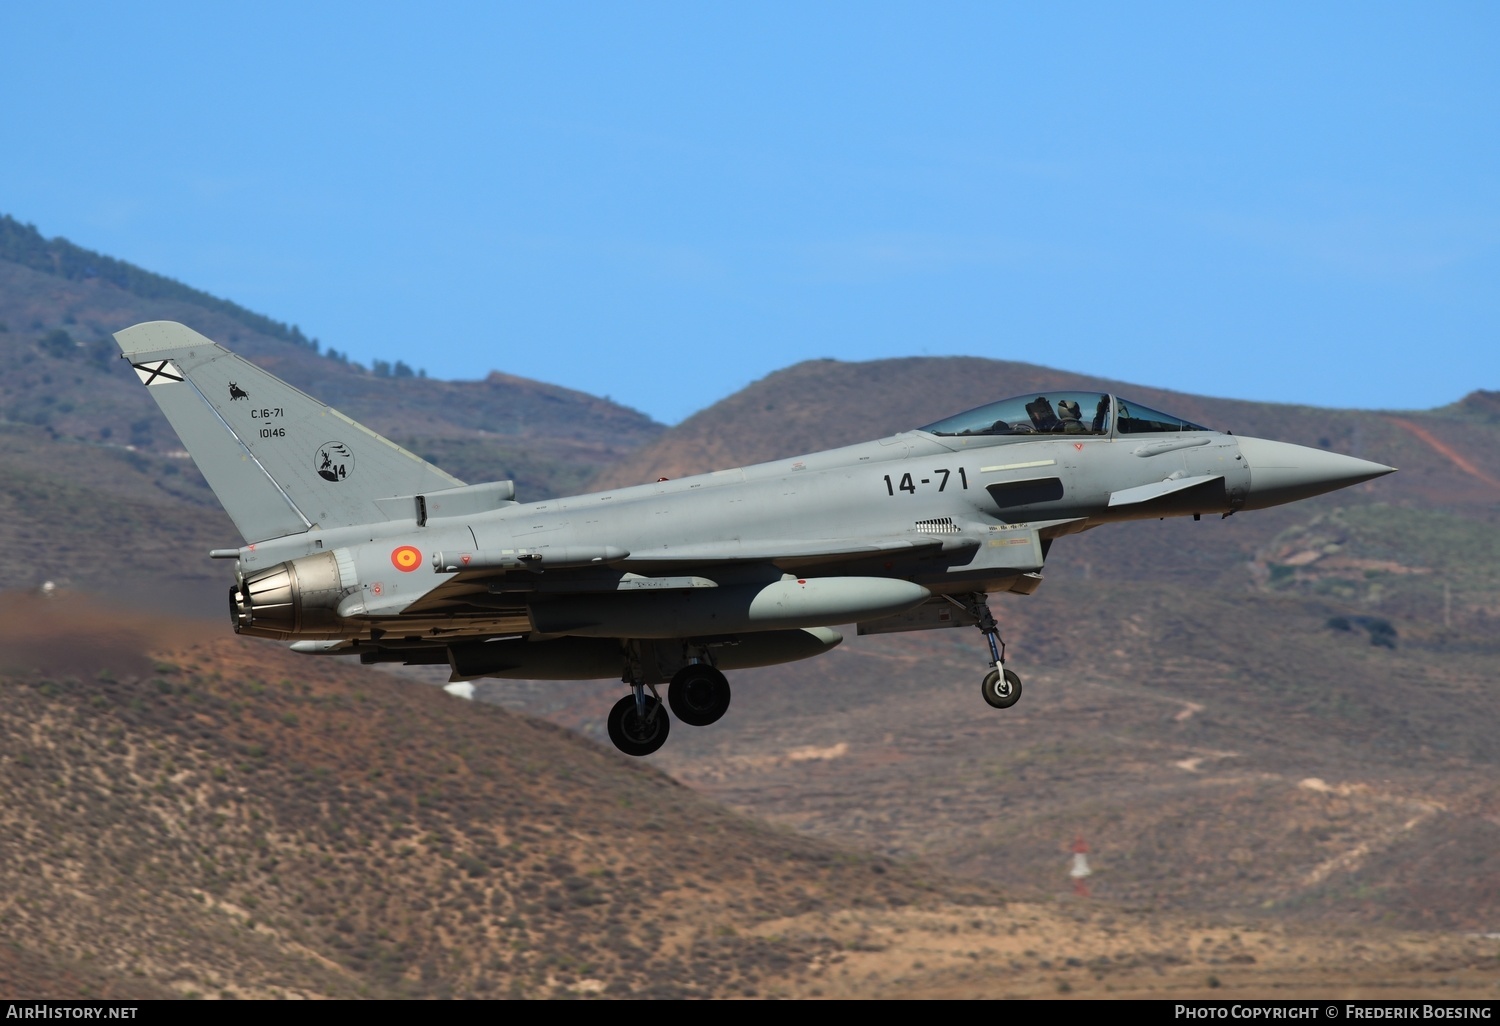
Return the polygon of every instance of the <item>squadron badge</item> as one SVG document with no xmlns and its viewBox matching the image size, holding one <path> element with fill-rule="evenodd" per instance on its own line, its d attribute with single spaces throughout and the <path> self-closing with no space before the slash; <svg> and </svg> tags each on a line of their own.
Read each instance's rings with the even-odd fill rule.
<svg viewBox="0 0 1500 1026">
<path fill-rule="evenodd" d="M 355 461 L 351 451 L 344 443 L 337 441 L 328 441 L 318 448 L 314 461 L 315 467 L 320 477 L 331 482 L 339 482 L 348 478 L 354 470 Z"/>
</svg>

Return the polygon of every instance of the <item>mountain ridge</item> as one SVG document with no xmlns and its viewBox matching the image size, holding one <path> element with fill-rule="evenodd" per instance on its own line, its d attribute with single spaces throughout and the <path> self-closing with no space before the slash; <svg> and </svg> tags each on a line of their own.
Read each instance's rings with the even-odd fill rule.
<svg viewBox="0 0 1500 1026">
<path fill-rule="evenodd" d="M 289 325 L 168 277 L 151 272 L 130 263 L 79 246 L 60 236 L 48 239 L 31 223 L 23 223 L 8 214 L 0 214 L 0 259 L 69 280 L 104 280 L 143 299 L 152 300 L 170 299 L 188 302 L 205 309 L 224 314 L 258 333 L 316 350 L 317 340 L 307 338 L 296 325 Z"/>
<path fill-rule="evenodd" d="M 807 360 L 775 372 L 690 416 L 619 466 L 605 470 L 591 483 L 598 488 L 618 487 L 648 477 L 654 470 L 678 476 L 731 466 L 791 457 L 909 430 L 986 403 L 1031 392 L 1086 390 L 1109 391 L 1212 428 L 1335 449 L 1360 448 L 1363 440 L 1333 437 L 1319 419 L 1328 420 L 1348 436 L 1352 421 L 1407 416 L 1454 423 L 1473 413 L 1486 420 L 1499 394 L 1477 389 L 1453 404 L 1429 410 L 1388 411 L 1265 402 L 1198 395 L 1050 368 L 1034 363 L 969 356 L 911 356 L 865 361 Z M 835 420 L 825 416 L 828 409 L 840 412 Z"/>
<path fill-rule="evenodd" d="M 1437 411 L 1369 412 L 1219 400 L 1121 384 L 1125 396 L 1213 426 L 1381 459 L 1402 473 L 1301 504 L 1221 520 L 1125 523 L 1058 542 L 1037 595 L 994 602 L 1027 694 L 1007 715 L 981 706 L 982 642 L 972 630 L 853 639 L 822 659 L 734 675 L 735 705 L 718 727 L 681 731 L 645 766 L 592 743 L 618 690 L 595 682 L 481 682 L 476 697 L 545 718 L 509 717 L 387 675 L 233 636 L 221 618 L 229 571 L 204 555 L 235 533 L 107 334 L 139 319 L 181 319 L 466 480 L 516 477 L 523 500 L 776 458 L 900 431 L 1008 395 L 1095 379 L 973 357 L 795 364 L 667 429 L 618 404 L 499 372 L 471 383 L 374 376 L 182 299 L 145 300 L 99 278 L 67 278 L 0 259 L 0 418 L 0 589 L 0 667 L 10 720 L 0 763 L 21 829 L 5 832 L 0 912 L 20 948 L 0 953 L 0 979 L 56 979 L 73 988 L 229 995 L 846 995 L 1136 993 L 1215 996 L 1292 986 L 1419 994 L 1442 978 L 1491 986 L 1500 951 L 1454 933 L 1500 930 L 1495 878 L 1494 691 L 1500 567 L 1487 564 L 1500 503 L 1500 417 L 1483 389 Z M 46 579 L 150 610 L 168 596 L 214 624 L 47 603 L 35 589 Z M 1069 898 L 1068 845 L 1086 832 L 1096 868 L 1093 904 Z M 725 823 L 708 798 L 775 825 L 732 837 L 668 823 Z M 698 846 L 684 887 L 669 844 L 685 838 Z M 1445 931 L 1406 943 L 1380 926 Z M 604 861 L 591 867 L 555 855 L 586 848 Z M 649 779 L 647 801 L 613 787 Z M 162 876 L 183 886 L 153 905 Z"/>
</svg>

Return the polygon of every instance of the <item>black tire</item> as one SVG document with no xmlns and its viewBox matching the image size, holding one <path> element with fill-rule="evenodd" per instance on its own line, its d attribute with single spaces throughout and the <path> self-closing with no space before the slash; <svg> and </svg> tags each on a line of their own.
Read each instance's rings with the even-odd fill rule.
<svg viewBox="0 0 1500 1026">
<path fill-rule="evenodd" d="M 668 699 L 672 712 L 684 723 L 694 726 L 706 726 L 719 720 L 728 709 L 731 698 L 730 686 L 723 674 L 708 664 L 697 664 L 684 667 L 675 674 L 668 688 Z"/>
<path fill-rule="evenodd" d="M 612 708 L 607 721 L 607 728 L 610 739 L 620 751 L 632 756 L 647 756 L 659 750 L 667 739 L 670 727 L 670 717 L 657 699 L 650 696 L 645 697 L 646 716 L 644 722 L 638 712 L 634 694 L 621 698 Z"/>
<path fill-rule="evenodd" d="M 982 693 L 985 700 L 991 707 L 1003 709 L 1011 707 L 1020 699 L 1022 691 L 1022 682 L 1018 675 L 1008 668 L 1004 672 L 1005 685 L 1001 686 L 999 672 L 993 669 L 983 678 Z"/>
</svg>

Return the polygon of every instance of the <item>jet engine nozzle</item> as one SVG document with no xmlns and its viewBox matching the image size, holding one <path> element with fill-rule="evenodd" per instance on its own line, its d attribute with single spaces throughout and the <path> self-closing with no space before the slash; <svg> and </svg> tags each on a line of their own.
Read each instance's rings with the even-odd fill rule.
<svg viewBox="0 0 1500 1026">
<path fill-rule="evenodd" d="M 274 565 L 252 573 L 230 589 L 231 620 L 236 633 L 279 639 L 292 638 L 345 637 L 347 633 L 335 611 L 343 592 L 340 570 L 334 553 L 326 552 Z"/>
<path fill-rule="evenodd" d="M 1250 471 L 1250 486 L 1243 510 L 1262 509 L 1325 493 L 1373 479 L 1394 472 L 1396 468 L 1333 452 L 1289 443 L 1239 436 L 1238 446 Z"/>
</svg>

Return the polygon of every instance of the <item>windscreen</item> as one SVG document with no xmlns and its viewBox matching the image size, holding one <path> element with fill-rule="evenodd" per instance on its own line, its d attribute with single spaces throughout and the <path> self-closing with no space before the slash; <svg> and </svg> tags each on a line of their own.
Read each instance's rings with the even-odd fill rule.
<svg viewBox="0 0 1500 1026">
<path fill-rule="evenodd" d="M 1190 431 L 1204 431 L 1208 429 L 1174 416 L 1153 410 L 1131 401 L 1117 397 L 1118 412 L 1116 428 L 1118 434 L 1160 433 Z"/>
</svg>

